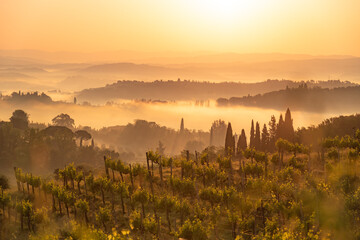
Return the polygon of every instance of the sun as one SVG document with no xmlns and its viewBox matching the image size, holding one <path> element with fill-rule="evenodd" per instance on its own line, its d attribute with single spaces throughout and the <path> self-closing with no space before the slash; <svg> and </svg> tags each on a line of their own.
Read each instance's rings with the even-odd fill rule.
<svg viewBox="0 0 360 240">
<path fill-rule="evenodd" d="M 202 20 L 207 22 L 213 24 L 213 26 L 220 25 L 230 25 L 235 24 L 241 22 L 245 22 L 249 20 L 253 20 L 261 16 L 263 12 L 265 6 L 269 7 L 266 0 L 203 0 L 191 0 L 191 6 L 196 13 L 199 20 Z"/>
<path fill-rule="evenodd" d="M 194 7 L 202 18 L 209 19 L 219 20 L 223 21 L 227 21 L 233 19 L 236 15 L 237 11 L 237 6 L 238 4 L 236 0 L 195 0 L 194 2 L 193 0 Z"/>
<path fill-rule="evenodd" d="M 226 18 L 233 17 L 233 16 L 236 12 L 235 6 L 236 8 L 236 4 L 234 1 L 214 0 L 208 0 L 204 5 L 203 3 L 204 12 L 202 13 L 207 14 L 216 18 Z"/>
</svg>

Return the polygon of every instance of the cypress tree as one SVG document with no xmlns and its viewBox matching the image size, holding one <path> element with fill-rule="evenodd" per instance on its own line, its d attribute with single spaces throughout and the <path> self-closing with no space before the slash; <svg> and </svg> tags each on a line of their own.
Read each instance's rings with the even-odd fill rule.
<svg viewBox="0 0 360 240">
<path fill-rule="evenodd" d="M 251 123 L 250 138 L 250 148 L 254 148 L 255 132 L 254 127 L 254 123 L 253 119 Z"/>
<path fill-rule="evenodd" d="M 291 113 L 289 108 L 288 107 L 285 115 L 284 128 L 284 138 L 287 140 L 292 142 L 294 140 L 294 136 L 293 119 L 291 117 Z"/>
<path fill-rule="evenodd" d="M 261 139 L 261 150 L 265 152 L 268 151 L 269 151 L 269 144 L 270 140 L 269 136 L 270 136 L 266 126 L 266 125 L 265 123 L 262 130 Z"/>
<path fill-rule="evenodd" d="M 184 120 L 182 117 L 180 127 L 180 133 L 184 132 Z"/>
<path fill-rule="evenodd" d="M 239 154 L 241 151 L 246 149 L 247 147 L 247 142 L 245 133 L 244 129 L 242 129 L 241 134 L 237 143 L 237 153 Z"/>
<path fill-rule="evenodd" d="M 276 139 L 281 138 L 285 139 L 284 138 L 284 122 L 282 114 L 281 114 L 279 119 L 279 123 L 277 125 L 277 132 L 276 130 L 277 134 Z"/>
<path fill-rule="evenodd" d="M 208 145 L 213 146 L 213 127 L 211 127 L 210 132 L 210 144 Z"/>
<path fill-rule="evenodd" d="M 232 139 L 231 145 L 231 149 L 234 151 L 232 151 L 232 155 L 235 156 L 236 155 L 236 151 L 235 144 L 236 146 L 235 142 L 236 144 L 236 139 L 235 134 Z"/>
<path fill-rule="evenodd" d="M 212 138 L 211 145 L 215 146 L 219 146 L 223 145 L 226 135 L 227 128 L 226 123 L 222 120 L 221 119 L 219 120 L 214 121 L 211 128 L 212 128 Z"/>
<path fill-rule="evenodd" d="M 261 142 L 260 131 L 260 127 L 258 122 L 256 122 L 256 128 L 255 137 L 254 142 L 255 140 L 254 145 L 255 149 L 259 150 L 261 147 Z"/>
<path fill-rule="evenodd" d="M 275 149 L 275 145 L 277 134 L 277 128 L 276 119 L 274 115 L 273 116 L 272 114 L 271 119 L 268 124 L 269 126 L 269 147 L 268 145 L 269 151 L 274 151 Z"/>
<path fill-rule="evenodd" d="M 229 121 L 228 125 L 225 140 L 225 152 L 227 156 L 234 154 L 235 146 L 235 142 L 234 137 L 232 131 L 231 123 Z"/>
</svg>

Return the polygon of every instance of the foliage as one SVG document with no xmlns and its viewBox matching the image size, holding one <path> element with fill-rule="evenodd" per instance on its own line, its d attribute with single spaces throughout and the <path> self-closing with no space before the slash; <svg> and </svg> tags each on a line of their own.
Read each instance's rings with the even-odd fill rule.
<svg viewBox="0 0 360 240">
<path fill-rule="evenodd" d="M 184 224 L 179 231 L 179 237 L 180 237 L 191 240 L 204 240 L 208 239 L 207 234 L 205 229 L 202 225 L 201 221 L 197 220 L 195 220 L 192 222 L 189 220 L 187 220 Z"/>
<path fill-rule="evenodd" d="M 177 237 L 188 239 L 355 239 L 359 236 L 360 213 L 359 144 L 360 132 L 353 136 L 326 138 L 321 142 L 318 149 L 295 142 L 279 138 L 274 144 L 278 153 L 265 152 L 254 148 L 241 149 L 241 155 L 228 156 L 224 150 L 217 151 L 210 147 L 199 153 L 194 154 L 186 151 L 179 155 L 169 157 L 158 152 L 149 151 L 144 157 L 148 156 L 149 164 L 135 163 L 130 164 L 114 156 L 100 156 L 101 169 L 97 168 L 88 169 L 74 163 L 69 163 L 54 171 L 53 176 L 38 176 L 19 168 L 14 168 L 14 172 L 17 188 L 9 190 L 6 178 L 0 178 L 1 193 L 0 198 L 0 219 L 16 238 L 45 239 L 170 239 Z M 39 131 L 46 141 L 61 137 L 52 134 Z M 0 226 L 1 235 L 11 239 L 8 231 Z"/>
</svg>

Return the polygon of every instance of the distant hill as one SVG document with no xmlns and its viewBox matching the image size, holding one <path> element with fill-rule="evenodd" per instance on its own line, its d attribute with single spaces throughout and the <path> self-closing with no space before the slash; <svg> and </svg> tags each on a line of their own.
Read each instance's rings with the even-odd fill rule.
<svg viewBox="0 0 360 240">
<path fill-rule="evenodd" d="M 0 50 L 0 56 L 2 56 L 13 59 L 24 59 L 31 60 L 31 62 L 37 61 L 58 63 L 91 62 L 106 63 L 113 62 L 125 62 L 153 64 L 178 64 L 201 63 L 218 63 L 222 62 L 226 63 L 241 62 L 258 62 L 277 61 L 290 60 L 323 59 L 338 59 L 351 58 L 354 56 L 344 55 L 322 55 L 297 54 L 277 53 L 248 53 L 222 52 L 142 52 L 122 50 L 118 51 L 107 51 L 87 53 L 81 52 L 67 52 L 61 51 L 55 52 L 51 52 L 27 49 L 23 50 Z"/>
<path fill-rule="evenodd" d="M 27 79 L 33 79 L 34 77 L 24 74 L 15 72 L 1 72 L 0 70 L 0 80 L 4 79 L 5 80 L 10 80 Z"/>
<path fill-rule="evenodd" d="M 155 71 L 167 71 L 172 70 L 167 68 L 154 66 L 143 64 L 138 64 L 130 63 L 124 62 L 126 63 L 119 63 L 107 64 L 97 65 L 91 66 L 81 70 L 80 72 L 102 73 L 120 73 L 125 72 L 140 71 L 146 74 Z"/>
<path fill-rule="evenodd" d="M 142 81 L 166 80 L 179 78 L 184 79 L 200 81 L 223 82 L 258 82 L 267 79 L 291 79 L 296 81 L 336 79 L 347 80 L 360 83 L 360 58 L 344 58 L 334 56 L 327 58 L 326 57 L 309 59 L 305 57 L 293 56 L 294 59 L 284 59 L 287 57 L 292 58 L 289 55 L 277 56 L 279 60 L 265 61 L 255 61 L 255 57 L 251 55 L 247 61 L 236 61 L 237 57 L 230 58 L 220 55 L 217 60 L 215 56 L 211 56 L 211 60 L 206 61 L 202 58 L 194 59 L 194 62 L 175 64 L 168 63 L 162 64 L 151 63 L 141 64 L 126 62 L 93 65 L 79 70 L 68 75 L 68 78 L 62 81 L 58 86 L 79 86 L 85 82 L 90 87 L 99 87 L 104 83 L 109 84 L 120 79 L 132 79 Z M 259 56 L 259 59 L 268 59 L 264 56 Z M 235 62 L 228 62 L 231 58 Z M 176 60 L 168 60 L 171 62 Z"/>
<path fill-rule="evenodd" d="M 19 72 L 36 73 L 47 73 L 47 71 L 43 69 L 36 67 L 23 67 L 17 68 L 11 67 L 13 68 L 8 68 L 1 71 L 3 71 L 12 72 L 10 71 L 14 72 L 18 71 Z"/>
<path fill-rule="evenodd" d="M 291 79 L 295 81 L 339 79 L 360 83 L 360 57 L 341 55 L 314 55 L 298 54 L 264 53 L 250 54 L 205 52 L 185 53 L 146 53 L 126 51 L 83 53 L 61 52 L 47 52 L 31 50 L 0 50 L 0 72 L 11 72 L 18 75 L 16 77 L 8 75 L 0 78 L 4 80 L 16 80 L 34 84 L 34 80 L 25 76 L 30 76 L 37 79 L 42 84 L 66 91 L 77 91 L 87 88 L 97 88 L 124 79 L 128 79 L 142 81 L 167 80 L 171 79 L 175 80 L 179 78 L 189 80 L 219 82 L 257 82 L 269 79 Z"/>
<path fill-rule="evenodd" d="M 198 79 L 202 81 L 204 80 L 211 79 L 209 80 L 220 79 L 227 80 L 227 78 L 215 72 L 211 72 L 208 68 L 204 69 L 195 67 L 194 68 L 190 67 L 174 66 L 175 67 L 150 64 L 138 64 L 127 62 L 123 62 L 119 63 L 116 63 L 93 65 L 82 69 L 76 72 L 77 76 L 81 79 L 88 79 L 90 83 L 102 82 L 109 83 L 109 79 L 114 79 L 110 82 L 114 82 L 118 79 L 132 79 L 148 81 L 153 81 L 159 79 L 165 79 L 163 80 L 180 78 L 189 79 Z M 80 81 L 75 78 L 72 78 L 72 82 Z M 67 82 L 65 79 L 64 83 Z"/>
<path fill-rule="evenodd" d="M 25 57 L 11 57 L 6 55 L 2 55 L 0 50 L 0 66 L 12 67 L 13 66 L 31 66 L 43 64 L 43 62 L 36 59 L 29 58 Z"/>
<path fill-rule="evenodd" d="M 18 90 L 27 91 L 41 91 L 47 89 L 45 88 L 49 88 L 49 86 L 42 85 L 38 84 L 34 84 L 22 81 L 13 80 L 9 80 L 5 81 L 0 78 L 0 86 L 1 84 L 0 92 L 5 91 L 14 91 L 14 89 Z"/>
<path fill-rule="evenodd" d="M 103 75 L 107 76 L 108 75 L 124 76 L 132 78 L 141 79 L 145 77 L 147 79 L 159 79 L 168 77 L 173 79 L 178 76 L 180 70 L 167 67 L 159 66 L 144 64 L 137 64 L 125 62 L 123 63 L 115 63 L 107 64 L 95 65 L 79 70 L 77 74 L 84 75 L 89 75 L 94 76 L 94 74 Z"/>
<path fill-rule="evenodd" d="M 217 83 L 209 82 L 179 81 L 156 81 L 152 82 L 132 81 L 119 81 L 113 84 L 107 85 L 105 87 L 86 89 L 78 93 L 77 97 L 79 101 L 87 101 L 95 103 L 101 103 L 117 99 L 150 99 L 173 100 L 201 100 L 216 99 L 220 97 L 225 97 L 242 96 L 250 94 L 258 94 L 286 88 L 287 87 L 297 87 L 303 82 L 298 82 L 287 80 L 269 80 L 264 82 L 252 83 L 243 83 L 229 82 Z M 308 80 L 307 85 L 311 87 L 323 87 L 330 88 L 356 86 L 354 83 L 337 81 L 323 81 L 317 82 Z"/>
<path fill-rule="evenodd" d="M 317 112 L 334 112 L 338 110 L 354 112 L 355 111 L 360 111 L 360 86 L 344 87 L 338 87 L 333 89 L 316 87 L 310 87 L 306 84 L 303 84 L 296 88 L 289 87 L 284 90 L 274 91 L 253 96 L 222 98 L 217 99 L 217 104 L 221 106 L 234 106 L 238 105 L 277 109 L 284 109 L 288 107 L 292 110 L 310 111 Z"/>
</svg>

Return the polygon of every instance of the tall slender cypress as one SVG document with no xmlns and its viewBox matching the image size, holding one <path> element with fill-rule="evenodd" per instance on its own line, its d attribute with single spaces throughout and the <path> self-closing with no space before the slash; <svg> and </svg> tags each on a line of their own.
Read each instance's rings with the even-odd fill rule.
<svg viewBox="0 0 360 240">
<path fill-rule="evenodd" d="M 255 136 L 254 123 L 253 119 L 251 123 L 250 138 L 250 148 L 254 148 L 255 146 L 254 147 Z"/>
<path fill-rule="evenodd" d="M 255 134 L 254 145 L 255 149 L 260 150 L 261 146 L 261 141 L 260 130 L 260 126 L 258 122 L 256 122 L 256 129 Z"/>
<path fill-rule="evenodd" d="M 242 129 L 241 134 L 239 137 L 239 139 L 237 143 L 237 154 L 239 154 L 239 153 L 247 148 L 247 142 L 245 133 L 244 129 Z"/>
<path fill-rule="evenodd" d="M 277 132 L 276 130 L 277 134 L 276 133 L 277 137 L 276 135 L 277 140 L 279 138 L 284 138 L 284 122 L 282 114 L 281 113 L 278 124 L 277 125 Z"/>
<path fill-rule="evenodd" d="M 184 120 L 182 117 L 180 127 L 180 133 L 184 132 Z"/>
<path fill-rule="evenodd" d="M 272 114 L 271 119 L 268 124 L 269 126 L 269 147 L 268 145 L 269 151 L 274 151 L 275 149 L 275 144 L 277 136 L 277 126 L 276 119 L 274 115 L 273 116 Z"/>
<path fill-rule="evenodd" d="M 261 150 L 265 152 L 270 151 L 269 148 L 270 139 L 269 135 L 270 136 L 266 126 L 266 125 L 265 123 L 262 130 L 261 139 Z"/>
<path fill-rule="evenodd" d="M 289 141 L 294 141 L 294 136 L 293 119 L 291 117 L 291 113 L 289 108 L 288 107 L 285 115 L 284 128 L 284 138 Z"/>
<path fill-rule="evenodd" d="M 227 156 L 233 155 L 235 150 L 235 142 L 234 137 L 232 131 L 231 123 L 229 121 L 228 125 L 225 140 L 225 152 Z"/>
</svg>

